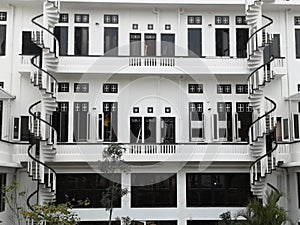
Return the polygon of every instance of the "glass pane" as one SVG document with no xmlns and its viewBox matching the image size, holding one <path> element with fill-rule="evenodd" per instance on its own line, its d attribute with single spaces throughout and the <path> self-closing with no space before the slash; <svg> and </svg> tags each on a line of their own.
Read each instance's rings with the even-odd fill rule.
<svg viewBox="0 0 300 225">
<path fill-rule="evenodd" d="M 216 29 L 216 56 L 228 56 L 230 55 L 229 42 L 229 29 Z"/>
<path fill-rule="evenodd" d="M 145 38 L 144 55 L 147 56 L 156 56 L 156 34 L 145 34 Z"/>
<path fill-rule="evenodd" d="M 300 58 L 300 29 L 296 29 L 295 31 L 295 34 L 296 38 L 295 36 L 296 40 L 295 39 L 296 42 L 296 58 Z"/>
<path fill-rule="evenodd" d="M 68 55 L 68 27 L 55 27 L 54 30 L 55 37 L 59 40 L 59 54 L 62 55 Z"/>
<path fill-rule="evenodd" d="M 104 30 L 104 54 L 106 55 L 117 56 L 118 54 L 118 28 L 105 27 Z"/>
<path fill-rule="evenodd" d="M 75 46 L 74 51 L 75 55 L 88 55 L 88 51 L 89 37 L 89 28 L 87 27 L 75 27 Z"/>
<path fill-rule="evenodd" d="M 173 34 L 161 34 L 161 56 L 175 56 L 175 35 Z"/>
<path fill-rule="evenodd" d="M 283 119 L 283 133 L 284 139 L 289 139 L 289 130 L 288 123 L 288 119 Z"/>
<path fill-rule="evenodd" d="M 141 56 L 141 34 L 130 34 L 130 56 Z"/>
<path fill-rule="evenodd" d="M 276 57 L 280 57 L 281 53 L 280 55 L 280 34 L 273 34 L 273 36 L 272 49 L 273 55 L 276 59 Z"/>
<path fill-rule="evenodd" d="M 236 30 L 236 34 L 237 52 L 237 57 L 240 58 L 246 58 L 247 56 L 247 43 L 249 32 L 249 30 L 247 29 L 238 29 Z"/>
<path fill-rule="evenodd" d="M 6 25 L 0 25 L 0 55 L 5 55 L 6 43 Z"/>
<path fill-rule="evenodd" d="M 191 56 L 195 57 L 196 56 L 202 56 L 202 30 L 200 29 L 195 28 L 192 28 L 188 29 L 188 48 L 189 52 L 188 55 Z"/>
</svg>

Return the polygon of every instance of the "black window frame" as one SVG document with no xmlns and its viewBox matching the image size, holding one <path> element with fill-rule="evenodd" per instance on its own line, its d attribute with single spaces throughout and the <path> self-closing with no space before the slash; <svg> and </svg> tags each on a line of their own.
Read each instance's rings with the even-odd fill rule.
<svg viewBox="0 0 300 225">
<path fill-rule="evenodd" d="M 177 208 L 177 174 L 163 173 L 131 173 L 131 208 Z"/>
<path fill-rule="evenodd" d="M 115 184 L 121 185 L 122 174 L 118 173 L 101 174 L 83 173 L 71 173 L 67 174 L 61 173 L 57 173 L 57 191 L 56 196 L 57 203 L 64 203 L 69 202 L 73 203 L 73 208 L 105 208 L 101 203 L 102 193 L 104 193 L 110 185 Z M 86 206 L 77 204 L 76 200 L 85 200 L 87 196 L 91 204 Z M 115 203 L 114 208 L 121 208 L 122 204 L 121 197 Z M 70 198 L 66 200 L 66 195 Z M 72 200 L 75 199 L 75 201 Z"/>
<path fill-rule="evenodd" d="M 118 93 L 118 83 L 104 83 L 103 86 L 103 93 L 110 93 L 114 94 Z"/>
<path fill-rule="evenodd" d="M 74 83 L 74 93 L 89 93 L 89 83 Z M 86 86 L 86 88 L 83 87 Z"/>
<path fill-rule="evenodd" d="M 7 12 L 2 12 L 1 10 L 0 15 L 0 21 L 2 22 L 3 21 L 7 21 Z"/>
<path fill-rule="evenodd" d="M 248 94 L 248 84 L 236 84 L 236 94 Z"/>
<path fill-rule="evenodd" d="M 6 186 L 7 178 L 7 174 L 4 173 L 0 173 L 0 212 L 4 212 L 5 210 L 5 201 L 4 196 L 5 194 L 2 188 L 4 186 Z"/>
<path fill-rule="evenodd" d="M 202 25 L 202 16 L 200 15 L 190 15 L 188 16 L 187 17 L 187 24 L 190 25 Z"/>
<path fill-rule="evenodd" d="M 250 198 L 252 198 L 252 195 L 250 183 L 250 178 L 248 173 L 186 173 L 186 208 L 195 207 L 243 207 L 247 205 Z M 236 198 L 234 200 L 231 198 Z"/>
<path fill-rule="evenodd" d="M 68 23 L 69 21 L 69 14 L 67 13 L 60 13 L 59 16 L 59 23 Z M 67 20 L 64 19 L 65 17 L 66 19 Z"/>
<path fill-rule="evenodd" d="M 119 22 L 119 15 L 117 14 L 104 14 L 103 21 L 104 24 L 118 24 Z M 115 22 L 114 19 L 114 18 L 116 18 Z"/>
<path fill-rule="evenodd" d="M 5 24 L 0 24 L 0 30 L 2 29 L 1 27 L 3 27 L 4 34 L 3 36 L 3 40 L 1 44 L 0 45 L 0 56 L 5 56 L 6 54 L 6 47 L 7 31 L 7 25 Z M 0 37 L 2 36 L 1 34 Z"/>
<path fill-rule="evenodd" d="M 69 90 L 69 86 L 70 86 L 68 82 L 59 82 L 58 85 L 58 92 L 69 92 L 70 88 Z M 61 86 L 66 85 L 66 89 Z M 63 90 L 64 89 L 66 90 Z"/>
<path fill-rule="evenodd" d="M 232 89 L 231 84 L 217 84 L 217 94 L 232 94 Z M 229 87 L 229 91 L 226 91 L 226 88 Z"/>
<path fill-rule="evenodd" d="M 74 23 L 89 23 L 90 20 L 89 15 L 90 14 L 74 14 Z"/>
<path fill-rule="evenodd" d="M 295 45 L 296 59 L 300 59 L 300 27 L 298 28 L 296 28 L 295 31 Z"/>
</svg>

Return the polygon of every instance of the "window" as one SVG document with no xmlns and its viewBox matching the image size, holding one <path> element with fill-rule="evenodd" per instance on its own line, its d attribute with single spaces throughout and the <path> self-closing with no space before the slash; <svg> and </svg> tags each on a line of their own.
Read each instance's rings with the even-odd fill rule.
<svg viewBox="0 0 300 225">
<path fill-rule="evenodd" d="M 148 30 L 153 30 L 154 27 L 153 24 L 148 24 Z"/>
<path fill-rule="evenodd" d="M 79 205 L 75 202 L 78 200 L 84 200 L 88 198 L 90 200 L 90 204 L 86 207 L 90 208 L 103 208 L 101 201 L 102 193 L 104 193 L 109 186 L 113 184 L 117 184 L 120 185 L 121 181 L 121 174 L 79 174 L 73 173 L 75 174 L 57 174 L 57 191 L 56 195 L 58 203 L 64 203 L 70 201 L 74 205 Z M 121 208 L 121 197 L 114 202 L 114 208 Z M 76 201 L 72 202 L 72 199 L 75 199 Z M 65 199 L 67 195 L 68 199 Z M 80 207 L 84 207 L 86 206 L 78 206 Z"/>
<path fill-rule="evenodd" d="M 229 42 L 229 29 L 225 28 L 217 28 L 216 31 L 216 56 L 228 56 L 230 55 Z"/>
<path fill-rule="evenodd" d="M 4 82 L 0 82 L 0 88 L 4 88 Z"/>
<path fill-rule="evenodd" d="M 74 92 L 77 93 L 88 93 L 89 91 L 89 84 L 87 83 L 74 83 Z"/>
<path fill-rule="evenodd" d="M 88 55 L 89 41 L 89 28 L 87 27 L 75 27 L 75 41 L 74 54 L 77 55 Z"/>
<path fill-rule="evenodd" d="M 74 118 L 73 129 L 74 129 L 73 134 L 74 134 L 73 139 L 74 142 L 86 141 L 87 139 L 87 114 L 89 110 L 89 103 L 87 102 L 74 102 L 74 115 L 73 113 Z"/>
<path fill-rule="evenodd" d="M 251 197 L 251 194 L 249 178 L 249 174 L 220 174 L 198 173 L 187 173 L 186 176 L 186 185 L 187 207 L 241 207 L 246 205 Z"/>
<path fill-rule="evenodd" d="M 156 207 L 177 207 L 177 187 L 176 174 L 151 174 L 131 174 L 131 208 L 139 207 L 137 208 Z"/>
<path fill-rule="evenodd" d="M 296 49 L 296 58 L 300 58 L 300 29 L 296 29 L 295 32 Z"/>
<path fill-rule="evenodd" d="M 235 125 L 235 127 L 236 137 L 238 141 L 248 141 L 249 139 L 249 128 L 252 123 L 252 113 L 253 109 L 252 108 L 249 104 L 248 102 L 237 102 L 236 105 Z"/>
<path fill-rule="evenodd" d="M 5 207 L 4 194 L 5 194 L 2 189 L 3 188 L 1 187 L 6 185 L 6 174 L 0 174 L 0 212 L 1 212 L 5 211 Z"/>
<path fill-rule="evenodd" d="M 144 55 L 147 56 L 156 56 L 156 34 L 145 34 L 145 38 Z"/>
<path fill-rule="evenodd" d="M 5 55 L 6 47 L 6 25 L 0 25 L 0 55 L 3 55 L 1 56 Z"/>
<path fill-rule="evenodd" d="M 138 30 L 138 24 L 132 24 L 132 29 L 134 30 Z"/>
<path fill-rule="evenodd" d="M 204 117 L 203 110 L 203 102 L 190 102 L 189 105 L 189 115 L 190 133 L 190 141 L 199 141 L 203 140 L 204 136 L 204 120 L 203 115 Z"/>
<path fill-rule="evenodd" d="M 139 107 L 133 107 L 133 113 L 139 113 Z"/>
<path fill-rule="evenodd" d="M 187 20 L 188 24 L 189 25 L 201 25 L 202 23 L 202 16 L 189 16 L 187 17 L 188 21 Z"/>
<path fill-rule="evenodd" d="M 111 84 L 105 83 L 107 84 L 103 84 L 103 93 L 118 93 L 118 84 Z"/>
<path fill-rule="evenodd" d="M 13 120 L 13 139 L 14 139 L 18 140 L 19 138 L 19 125 L 20 127 L 19 122 L 20 122 L 19 118 L 15 117 Z"/>
<path fill-rule="evenodd" d="M 171 25 L 170 24 L 166 24 L 165 26 L 165 30 L 171 30 Z"/>
<path fill-rule="evenodd" d="M 67 142 L 68 140 L 68 129 L 69 111 L 69 103 L 67 102 L 58 102 L 58 107 L 56 111 L 52 113 L 54 114 L 53 115 L 52 122 L 53 120 L 53 125 L 57 132 L 57 138 L 59 142 Z"/>
<path fill-rule="evenodd" d="M 218 85 L 217 86 L 217 93 L 220 94 L 231 94 L 231 85 L 229 84 L 220 84 Z"/>
<path fill-rule="evenodd" d="M 104 30 L 104 54 L 106 55 L 117 56 L 118 54 L 118 28 L 112 27 L 105 27 Z"/>
<path fill-rule="evenodd" d="M 236 16 L 236 25 L 247 25 L 246 16 Z"/>
<path fill-rule="evenodd" d="M 296 25 L 300 25 L 300 16 L 295 16 L 294 19 L 294 24 Z"/>
<path fill-rule="evenodd" d="M 0 12 L 0 21 L 7 21 L 7 12 Z"/>
<path fill-rule="evenodd" d="M 188 84 L 188 93 L 193 94 L 198 94 L 203 93 L 203 84 Z"/>
<path fill-rule="evenodd" d="M 23 141 L 29 141 L 30 132 L 29 127 L 29 116 L 21 116 L 21 135 L 20 140 Z"/>
<path fill-rule="evenodd" d="M 287 118 L 283 118 L 282 120 L 283 132 L 283 140 L 289 140 L 289 120 Z"/>
<path fill-rule="evenodd" d="M 281 56 L 280 45 L 280 34 L 273 34 L 272 48 L 272 52 L 274 57 L 277 58 Z"/>
<path fill-rule="evenodd" d="M 297 140 L 295 139 L 300 139 L 299 130 L 299 114 L 294 114 L 293 117 L 293 122 L 294 130 L 293 128 L 294 134 L 294 139 Z"/>
<path fill-rule="evenodd" d="M 229 25 L 229 16 L 215 16 L 215 24 L 218 25 Z"/>
<path fill-rule="evenodd" d="M 188 50 L 189 50 L 188 54 L 189 56 L 198 57 L 202 56 L 202 32 L 201 28 L 188 28 Z"/>
<path fill-rule="evenodd" d="M 216 140 L 227 141 L 231 141 L 233 140 L 232 129 L 232 102 L 217 102 L 217 114 L 213 114 L 213 129 L 214 139 Z"/>
<path fill-rule="evenodd" d="M 130 56 L 141 56 L 141 34 L 137 34 L 131 33 L 130 36 Z"/>
<path fill-rule="evenodd" d="M 161 56 L 175 56 L 175 34 L 161 34 Z"/>
<path fill-rule="evenodd" d="M 236 29 L 236 50 L 237 58 L 246 58 L 247 56 L 247 44 L 249 33 L 249 29 L 245 28 L 240 28 Z"/>
<path fill-rule="evenodd" d="M 59 23 L 68 23 L 69 22 L 69 18 L 68 14 L 64 13 L 62 15 L 62 12 L 59 16 Z"/>
<path fill-rule="evenodd" d="M 118 138 L 117 139 L 118 127 L 118 103 L 116 102 L 103 102 L 103 106 L 104 122 L 104 141 L 109 142 L 117 142 Z"/>
<path fill-rule="evenodd" d="M 69 92 L 69 83 L 58 83 L 58 92 Z"/>
<path fill-rule="evenodd" d="M 58 39 L 59 43 L 59 54 L 63 56 L 66 55 L 68 55 L 68 27 L 55 27 L 54 30 L 54 34 L 57 39 Z M 56 45 L 55 46 L 56 48 Z"/>
<path fill-rule="evenodd" d="M 75 19 L 75 23 L 89 23 L 89 15 L 87 14 L 75 14 L 74 19 Z"/>
<path fill-rule="evenodd" d="M 248 85 L 246 84 L 237 84 L 236 87 L 236 94 L 248 94 Z"/>
<path fill-rule="evenodd" d="M 104 23 L 107 24 L 118 24 L 119 18 L 119 16 L 117 15 L 104 15 Z"/>
<path fill-rule="evenodd" d="M 223 221 L 204 220 L 188 220 L 187 223 L 187 225 L 225 225 L 227 224 Z M 230 221 L 230 224 L 235 225 L 233 224 L 238 224 L 239 221 Z"/>
<path fill-rule="evenodd" d="M 300 210 L 300 173 L 297 173 L 297 183 L 298 197 L 298 207 Z"/>
<path fill-rule="evenodd" d="M 23 31 L 22 34 L 22 55 L 40 55 L 41 53 L 41 48 L 40 48 L 35 44 L 32 41 L 32 32 L 30 31 Z"/>
<path fill-rule="evenodd" d="M 0 100 L 0 139 L 2 139 L 2 131 L 3 117 L 3 102 L 4 101 Z"/>
</svg>

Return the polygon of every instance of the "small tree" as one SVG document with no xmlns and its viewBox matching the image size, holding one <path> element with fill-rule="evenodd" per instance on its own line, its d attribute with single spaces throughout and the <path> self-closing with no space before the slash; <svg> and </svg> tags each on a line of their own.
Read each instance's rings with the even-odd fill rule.
<svg viewBox="0 0 300 225">
<path fill-rule="evenodd" d="M 36 205 L 31 208 L 33 209 L 27 209 L 26 204 L 27 196 L 26 191 L 19 191 L 19 184 L 14 181 L 11 185 L 7 186 L 2 186 L 2 191 L 3 189 L 5 203 L 6 203 L 12 212 L 12 217 L 11 215 L 10 219 L 13 224 L 23 225 L 24 219 L 31 219 L 38 223 L 47 222 L 47 225 L 75 225 L 79 222 L 79 218 L 75 212 L 74 214 L 71 210 L 73 206 L 69 203 L 60 204 L 56 204 L 53 202 L 40 206 L 41 205 Z M 83 201 L 78 201 L 78 204 L 88 204 L 87 200 Z"/>
<path fill-rule="evenodd" d="M 1 188 L 4 195 L 3 197 L 4 201 L 12 212 L 12 215 L 8 217 L 12 223 L 15 224 L 21 225 L 22 223 L 23 215 L 22 217 L 22 212 L 25 209 L 27 196 L 26 191 L 20 191 L 19 189 L 19 185 L 18 183 L 14 181 L 11 185 L 7 186 L 3 185 Z"/>
<path fill-rule="evenodd" d="M 125 173 L 129 172 L 129 167 L 122 159 L 122 155 L 127 150 L 118 144 L 111 144 L 109 147 L 103 150 L 103 160 L 100 164 L 100 170 L 104 173 L 109 174 L 113 174 L 119 172 L 125 172 Z M 101 202 L 101 204 L 105 207 L 108 212 L 109 210 L 109 225 L 111 225 L 113 210 L 117 201 L 124 196 L 127 195 L 128 191 L 127 188 L 122 188 L 120 184 L 113 181 L 111 181 L 108 188 L 106 190 L 102 195 Z"/>
<path fill-rule="evenodd" d="M 241 225 L 283 225 L 290 221 L 288 219 L 286 210 L 283 208 L 278 206 L 278 202 L 282 196 L 280 192 L 271 191 L 270 193 L 266 193 L 266 204 L 262 204 L 260 201 L 255 198 L 250 201 L 245 209 L 245 210 L 238 212 L 234 220 L 231 220 L 231 213 L 227 212 L 220 215 L 220 218 L 224 221 L 226 225 L 230 225 L 234 224 Z M 238 217 L 242 217 L 243 220 L 236 221 Z"/>
<path fill-rule="evenodd" d="M 72 207 L 69 203 L 57 204 L 57 205 L 53 202 L 42 205 L 38 205 L 32 206 L 33 210 L 23 211 L 22 213 L 25 218 L 28 218 L 33 220 L 39 224 L 43 224 L 43 222 L 47 222 L 47 225 L 77 225 L 80 220 L 77 214 L 71 211 Z"/>
</svg>

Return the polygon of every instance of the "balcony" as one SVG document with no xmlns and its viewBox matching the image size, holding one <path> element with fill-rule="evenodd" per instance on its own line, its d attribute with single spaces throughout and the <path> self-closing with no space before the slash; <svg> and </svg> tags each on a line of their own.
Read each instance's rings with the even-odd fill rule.
<svg viewBox="0 0 300 225">
<path fill-rule="evenodd" d="M 59 73 L 95 73 L 134 74 L 172 74 L 176 75 L 189 74 L 242 74 L 248 75 L 249 73 L 247 66 L 247 59 L 243 58 L 221 57 L 205 57 L 201 58 L 181 57 L 138 57 L 120 56 L 116 57 L 102 56 L 61 56 L 59 60 L 59 64 L 56 72 Z M 32 56 L 22 56 L 20 58 L 20 62 L 19 71 L 25 73 L 31 71 L 30 66 L 30 59 Z"/>
<path fill-rule="evenodd" d="M 272 63 L 273 71 L 275 75 L 275 76 L 279 76 L 279 77 L 283 76 L 287 74 L 286 59 L 283 57 L 279 57 L 281 58 L 275 58 L 273 62 Z"/>
</svg>

